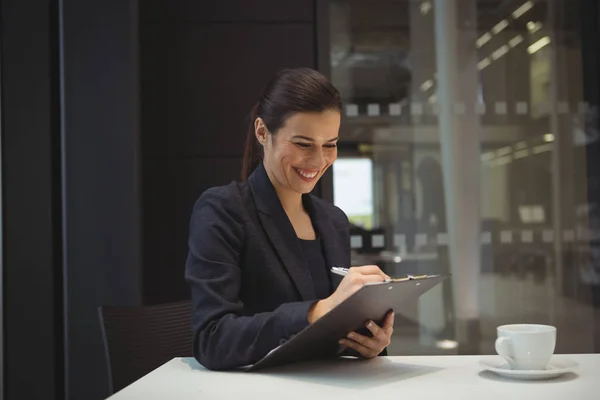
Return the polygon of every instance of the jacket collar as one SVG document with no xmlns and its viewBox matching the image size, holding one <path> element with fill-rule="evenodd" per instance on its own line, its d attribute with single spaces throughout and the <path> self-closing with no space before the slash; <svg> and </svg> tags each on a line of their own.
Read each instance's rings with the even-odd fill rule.
<svg viewBox="0 0 600 400">
<path fill-rule="evenodd" d="M 248 178 L 248 182 L 251 188 L 257 209 L 262 213 L 268 215 L 277 215 L 279 211 L 284 212 L 283 208 L 275 190 L 262 163 L 261 162 Z"/>
<path fill-rule="evenodd" d="M 262 162 L 250 176 L 248 180 L 257 209 L 260 221 L 273 247 L 296 287 L 302 300 L 314 300 L 316 296 L 310 274 L 306 265 L 300 242 L 292 225 L 266 172 Z M 327 266 L 331 267 L 331 262 L 340 257 L 335 241 L 338 235 L 325 212 L 314 203 L 310 195 L 306 194 L 302 196 L 304 206 L 310 215 L 313 226 L 322 243 Z"/>
</svg>

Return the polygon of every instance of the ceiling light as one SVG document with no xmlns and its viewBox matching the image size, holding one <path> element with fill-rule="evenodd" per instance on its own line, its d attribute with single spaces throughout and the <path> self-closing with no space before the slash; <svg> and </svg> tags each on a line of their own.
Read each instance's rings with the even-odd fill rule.
<svg viewBox="0 0 600 400">
<path fill-rule="evenodd" d="M 495 51 L 493 52 L 491 56 L 493 60 L 497 60 L 508 52 L 509 48 L 507 45 L 503 45 Z"/>
<path fill-rule="evenodd" d="M 541 29 L 542 25 L 542 23 L 541 22 L 537 22 L 529 21 L 526 25 L 528 30 L 531 35 Z"/>
<path fill-rule="evenodd" d="M 433 85 L 433 81 L 432 79 L 428 79 L 428 80 L 422 83 L 421 86 L 421 90 L 424 92 L 431 88 Z"/>
<path fill-rule="evenodd" d="M 528 1 L 526 2 L 514 11 L 513 10 L 512 16 L 516 19 L 523 15 L 526 12 L 532 8 L 534 4 L 533 3 L 532 1 Z"/>
<path fill-rule="evenodd" d="M 544 141 L 548 143 L 553 142 L 555 138 L 553 134 L 549 133 L 548 133 L 544 135 L 543 136 Z"/>
<path fill-rule="evenodd" d="M 487 32 L 475 41 L 478 48 L 480 48 L 486 43 L 490 40 L 491 40 L 492 36 L 489 32 Z"/>
<path fill-rule="evenodd" d="M 510 40 L 509 43 L 510 47 L 513 48 L 523 41 L 524 40 L 522 36 L 519 34 Z"/>
<path fill-rule="evenodd" d="M 481 161 L 490 161 L 494 159 L 495 157 L 495 152 L 491 151 L 493 152 L 489 152 L 481 154 Z"/>
<path fill-rule="evenodd" d="M 496 151 L 497 156 L 500 157 L 508 155 L 512 153 L 512 148 L 509 146 L 505 147 L 504 147 L 497 150 Z"/>
<path fill-rule="evenodd" d="M 538 145 L 533 148 L 533 154 L 535 155 L 540 154 L 546 152 L 552 151 L 552 144 L 548 143 L 544 144 Z"/>
<path fill-rule="evenodd" d="M 431 2 L 427 1 L 425 1 L 420 4 L 420 10 L 422 15 L 426 15 L 431 9 L 432 7 Z"/>
<path fill-rule="evenodd" d="M 550 38 L 547 36 L 540 39 L 531 45 L 529 46 L 527 50 L 529 54 L 533 54 L 550 43 L 551 42 Z"/>
<path fill-rule="evenodd" d="M 491 64 L 491 62 L 489 58 L 487 57 L 479 61 L 478 65 L 477 65 L 479 70 L 482 70 Z"/>
<path fill-rule="evenodd" d="M 509 25 L 508 22 L 509 21 L 503 20 L 496 25 L 492 28 L 492 32 L 495 34 L 497 34 L 503 30 Z"/>
<path fill-rule="evenodd" d="M 514 154 L 514 158 L 515 160 L 522 159 L 528 157 L 529 153 L 528 149 L 523 149 L 521 150 L 516 150 Z"/>
</svg>

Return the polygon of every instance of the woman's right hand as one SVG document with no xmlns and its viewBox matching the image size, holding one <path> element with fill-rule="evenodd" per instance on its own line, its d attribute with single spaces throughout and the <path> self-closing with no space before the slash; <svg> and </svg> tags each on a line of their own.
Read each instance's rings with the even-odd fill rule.
<svg viewBox="0 0 600 400">
<path fill-rule="evenodd" d="M 342 280 L 333 294 L 327 298 L 319 301 L 314 304 L 309 311 L 308 315 L 308 319 L 311 324 L 313 323 L 359 290 L 367 283 L 373 283 L 382 282 L 391 278 L 375 265 L 369 265 L 365 266 L 355 267 L 350 268 L 348 274 Z"/>
</svg>

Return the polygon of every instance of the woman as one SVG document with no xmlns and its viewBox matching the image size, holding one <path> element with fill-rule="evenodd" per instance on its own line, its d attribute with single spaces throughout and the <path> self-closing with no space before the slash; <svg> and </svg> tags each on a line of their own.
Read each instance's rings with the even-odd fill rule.
<svg viewBox="0 0 600 400">
<path fill-rule="evenodd" d="M 201 195 L 193 209 L 190 226 L 189 250 L 185 278 L 191 287 L 195 358 L 206 368 L 220 370 L 253 364 L 307 326 L 313 323 L 368 282 L 379 282 L 389 278 L 376 266 L 353 267 L 334 290 L 329 270 L 333 266 L 348 266 L 350 262 L 349 225 L 347 217 L 339 208 L 308 194 L 336 158 L 341 109 L 339 93 L 323 75 L 310 69 L 283 70 L 266 86 L 252 112 L 251 123 L 247 138 L 241 182 L 210 189 Z M 381 327 L 371 321 L 367 322 L 368 336 L 353 331 L 339 343 L 366 358 L 376 357 L 390 343 L 394 315 L 390 312 Z"/>
</svg>

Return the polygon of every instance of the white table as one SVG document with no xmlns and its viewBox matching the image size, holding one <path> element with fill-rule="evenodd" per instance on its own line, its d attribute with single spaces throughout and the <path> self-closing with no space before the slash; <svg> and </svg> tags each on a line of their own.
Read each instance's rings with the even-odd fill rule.
<svg viewBox="0 0 600 400">
<path fill-rule="evenodd" d="M 312 400 L 323 399 L 331 400 L 366 399 L 380 400 L 391 399 L 442 399 L 446 400 L 459 399 L 505 400 L 514 399 L 573 400 L 600 399 L 600 354 L 582 355 L 559 355 L 576 361 L 580 364 L 576 374 L 564 375 L 553 380 L 541 381 L 516 381 L 504 379 L 479 367 L 479 356 L 435 356 L 381 357 L 371 360 L 342 359 L 291 365 L 275 370 L 260 372 L 216 372 L 206 370 L 193 359 L 187 358 L 174 359 L 112 396 L 110 400 L 153 399 L 200 399 L 204 400 L 219 399 L 237 400 L 256 399 Z"/>
</svg>

